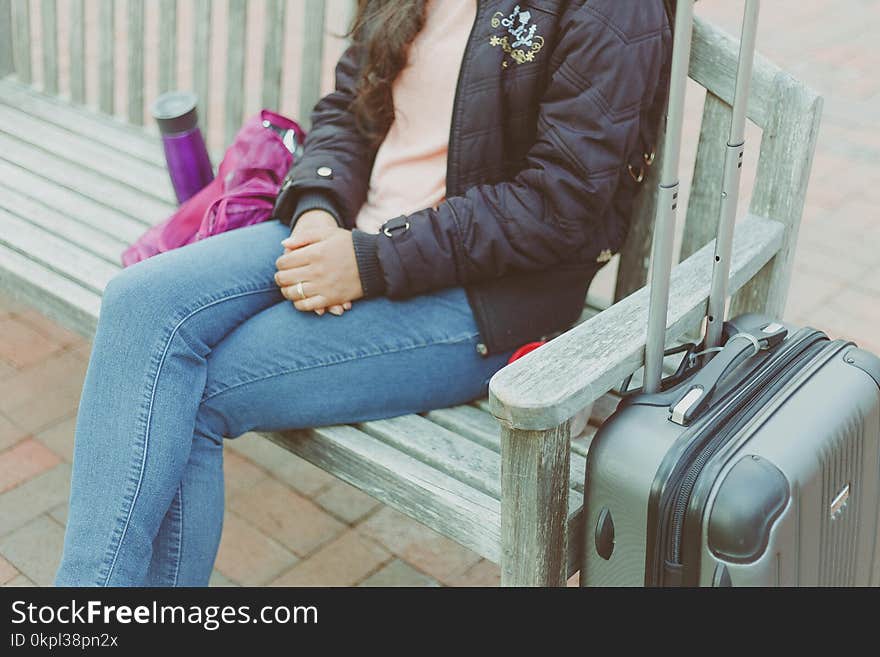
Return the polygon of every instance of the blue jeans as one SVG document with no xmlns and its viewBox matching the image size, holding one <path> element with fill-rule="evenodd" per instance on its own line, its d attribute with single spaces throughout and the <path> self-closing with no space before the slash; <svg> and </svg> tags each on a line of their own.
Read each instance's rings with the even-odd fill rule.
<svg viewBox="0 0 880 657">
<path fill-rule="evenodd" d="M 220 541 L 224 510 L 223 441 L 253 430 L 271 431 L 364 421 L 420 412 L 467 402 L 486 394 L 489 378 L 506 363 L 511 351 L 482 358 L 475 349 L 480 337 L 463 288 L 455 287 L 405 300 L 360 299 L 342 317 L 301 312 L 282 296 L 273 278 L 289 228 L 274 220 L 224 233 L 153 257 L 121 271 L 106 287 L 77 417 L 69 512 L 62 559 L 55 585 L 102 586 L 206 586 Z"/>
</svg>

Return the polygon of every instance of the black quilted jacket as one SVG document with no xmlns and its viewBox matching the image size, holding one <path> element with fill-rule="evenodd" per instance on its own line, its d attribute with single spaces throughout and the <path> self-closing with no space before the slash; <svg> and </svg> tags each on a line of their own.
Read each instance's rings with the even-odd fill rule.
<svg viewBox="0 0 880 657">
<path fill-rule="evenodd" d="M 460 72 L 449 141 L 446 200 L 436 209 L 428 208 L 404 217 L 390 218 L 379 234 L 363 233 L 352 224 L 366 198 L 375 150 L 359 135 L 349 108 L 360 60 L 357 46 L 346 50 L 336 68 L 336 89 L 316 104 L 303 156 L 291 170 L 275 217 L 291 226 L 306 209 L 325 208 L 352 232 L 365 295 L 402 298 L 449 286 L 464 285 L 481 334 L 480 354 L 492 354 L 565 330 L 578 319 L 591 278 L 622 245 L 627 234 L 632 203 L 647 157 L 653 150 L 668 83 L 671 33 L 662 0 L 553 0 L 518 3 L 514 0 L 480 0 Z"/>
</svg>

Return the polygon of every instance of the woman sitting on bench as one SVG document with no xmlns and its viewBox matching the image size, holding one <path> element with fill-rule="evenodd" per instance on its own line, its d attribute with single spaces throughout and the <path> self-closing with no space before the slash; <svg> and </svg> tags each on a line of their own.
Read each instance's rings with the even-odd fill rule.
<svg viewBox="0 0 880 657">
<path fill-rule="evenodd" d="M 84 586 L 207 586 L 220 539 L 224 509 L 223 440 L 254 430 L 271 431 L 367 421 L 463 404 L 486 394 L 490 378 L 521 344 L 563 332 L 579 318 L 590 281 L 625 240 L 632 203 L 651 157 L 664 100 L 671 36 L 663 1 L 569 0 L 535 3 L 494 0 L 360 0 L 351 42 L 336 68 L 336 88 L 316 105 L 303 156 L 291 170 L 291 184 L 278 196 L 276 219 L 222 234 L 150 258 L 121 271 L 106 287 L 77 419 L 69 516 L 57 584 Z"/>
</svg>

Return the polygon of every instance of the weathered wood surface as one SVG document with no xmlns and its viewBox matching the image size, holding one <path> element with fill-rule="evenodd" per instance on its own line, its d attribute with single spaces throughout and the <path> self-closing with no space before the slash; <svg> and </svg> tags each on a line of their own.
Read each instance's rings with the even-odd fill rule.
<svg viewBox="0 0 880 657">
<path fill-rule="evenodd" d="M 307 129 L 310 124 L 310 114 L 320 95 L 325 33 L 325 18 L 326 8 L 324 0 L 306 0 L 302 49 L 302 66 L 301 71 L 299 115 L 303 124 Z"/>
<path fill-rule="evenodd" d="M 159 0 L 159 94 L 177 88 L 177 0 Z"/>
<path fill-rule="evenodd" d="M 70 98 L 73 103 L 81 104 L 85 103 L 85 23 L 84 0 L 70 0 L 69 49 L 69 72 Z"/>
<path fill-rule="evenodd" d="M 699 140 L 688 201 L 685 225 L 681 243 L 679 260 L 684 260 L 713 239 L 716 235 L 721 203 L 722 174 L 732 112 L 730 107 L 709 91 L 705 99 Z"/>
<path fill-rule="evenodd" d="M 38 311 L 59 322 L 81 335 L 90 338 L 94 336 L 100 305 L 100 296 L 69 279 L 56 273 L 25 255 L 0 243 L 0 288 L 12 297 L 35 307 Z"/>
<path fill-rule="evenodd" d="M 99 4 L 98 31 L 99 54 L 98 59 L 98 106 L 101 111 L 108 114 L 113 114 L 115 107 L 115 2 L 103 2 Z"/>
<path fill-rule="evenodd" d="M 494 498 L 478 491 L 350 427 L 343 426 L 265 435 L 270 439 L 378 499 L 391 505 L 496 562 L 500 559 L 500 503 Z"/>
<path fill-rule="evenodd" d="M 502 369 L 490 381 L 490 410 L 503 424 L 521 429 L 545 429 L 557 426 L 610 389 L 643 363 L 648 307 L 648 288 L 643 288 L 603 312 Z M 710 285 L 715 240 L 673 269 L 667 327 L 667 342 L 679 337 L 705 310 Z M 783 226 L 779 223 L 749 214 L 737 224 L 731 265 L 730 290 L 737 290 L 766 264 L 781 246 Z"/>
<path fill-rule="evenodd" d="M 72 134 L 63 128 L 52 125 L 10 106 L 0 103 L 0 130 L 38 149 L 49 146 L 53 156 L 66 160 L 77 168 L 92 170 L 126 185 L 143 194 L 168 204 L 176 204 L 167 172 L 150 164 L 133 159 L 126 154 L 104 145 Z"/>
<path fill-rule="evenodd" d="M 97 257 L 117 269 L 119 265 L 119 255 L 127 245 L 124 241 L 75 218 L 70 211 L 51 207 L 36 199 L 23 194 L 13 180 L 10 185 L 5 179 L 0 191 L 4 195 L 0 212 L 8 212 L 53 237 L 65 239 L 65 249 L 79 250 Z M 0 161 L 0 176 L 4 176 L 9 167 L 5 162 Z"/>
<path fill-rule="evenodd" d="M 244 77 L 247 25 L 247 5 L 246 0 L 229 0 L 227 26 L 226 74 L 224 135 L 226 144 L 231 142 L 241 126 L 243 114 Z"/>
<path fill-rule="evenodd" d="M 30 203 L 37 203 L 52 212 L 62 215 L 73 232 L 92 229 L 128 244 L 134 242 L 146 229 L 148 224 L 129 217 L 94 200 L 84 196 L 54 181 L 43 178 L 38 174 L 19 167 L 5 160 L 0 159 L 0 188 L 4 194 L 2 206 L 16 213 L 18 204 L 16 199 L 22 196 Z M 96 247 L 90 240 L 86 248 L 94 251 Z M 41 216 L 38 212 L 33 218 L 42 222 Z"/>
<path fill-rule="evenodd" d="M 786 302 L 797 241 L 820 123 L 823 100 L 806 86 L 782 73 L 776 82 L 776 104 L 764 131 L 750 212 L 759 212 L 783 223 L 785 232 L 782 247 L 771 262 L 733 297 L 730 308 L 731 315 L 752 311 L 760 311 L 775 317 L 782 317 Z"/>
<path fill-rule="evenodd" d="M 0 131 L 0 146 L 4 159 L 16 163 L 25 169 L 56 181 L 64 186 L 84 194 L 133 218 L 139 219 L 147 224 L 153 224 L 168 216 L 175 206 L 126 185 L 92 170 L 71 166 L 69 162 L 47 156 L 45 151 L 18 140 L 4 132 Z"/>
<path fill-rule="evenodd" d="M 4 209 L 0 207 L 0 221 L 3 225 L 0 243 L 30 257 L 34 261 L 42 263 L 46 268 L 75 280 L 79 285 L 95 293 L 101 293 L 109 281 L 119 270 L 118 266 L 112 265 L 81 249 L 71 248 L 65 239 L 15 216 Z"/>
<path fill-rule="evenodd" d="M 684 260 L 716 237 L 721 203 L 722 175 L 732 113 L 732 108 L 710 92 L 706 92 L 699 140 L 694 166 L 687 207 L 686 219 L 680 248 L 679 261 Z M 700 340 L 704 317 L 699 317 L 685 335 L 696 341 Z"/>
<path fill-rule="evenodd" d="M 497 499 L 500 497 L 500 463 L 497 453 L 472 442 L 466 438 L 437 425 L 418 415 L 408 415 L 366 423 L 359 425 L 362 430 L 394 448 L 478 490 Z"/>
<path fill-rule="evenodd" d="M 58 42 L 57 17 L 57 5 L 56 0 L 42 0 L 40 10 L 42 63 L 43 79 L 42 83 L 44 92 L 55 96 L 58 92 Z"/>
<path fill-rule="evenodd" d="M 145 22 L 145 11 L 144 0 L 128 0 L 128 32 L 127 36 L 128 58 L 127 77 L 128 81 L 127 90 L 128 97 L 127 116 L 129 122 L 136 125 L 144 125 L 144 80 L 145 36 L 144 32 Z"/>
<path fill-rule="evenodd" d="M 11 0 L 0 0 L 0 78 L 8 75 L 14 72 L 15 68 L 13 41 L 13 31 L 12 4 Z"/>
<path fill-rule="evenodd" d="M 159 50 L 159 94 L 176 89 L 178 56 L 177 51 L 178 24 L 177 19 L 177 0 L 160 0 L 159 7 L 159 37 L 160 41 Z"/>
<path fill-rule="evenodd" d="M 690 77 L 702 86 L 728 104 L 732 106 L 738 62 L 739 41 L 728 33 L 700 18 L 695 18 L 690 66 Z M 778 75 L 782 73 L 781 69 L 760 54 L 756 52 L 747 117 L 761 128 L 766 124 L 775 99 L 775 87 Z"/>
<path fill-rule="evenodd" d="M 566 420 L 559 426 L 543 431 L 524 431 L 502 427 L 501 518 L 501 574 L 503 586 L 564 586 L 568 572 L 568 527 L 569 495 L 568 478 L 570 453 L 569 438 L 570 423 Z"/>
<path fill-rule="evenodd" d="M 30 13 L 29 0 L 13 0 L 12 9 L 13 24 L 14 66 L 17 80 L 23 83 L 30 83 L 32 79 L 31 39 L 30 24 Z"/>
<path fill-rule="evenodd" d="M 149 163 L 163 170 L 166 166 L 161 144 L 155 135 L 147 134 L 141 129 L 84 108 L 72 106 L 58 98 L 46 96 L 36 92 L 27 86 L 9 80 L 0 83 L 0 103 L 24 112 L 46 124 L 66 129 L 77 139 L 79 135 L 98 143 L 104 144 L 124 154 Z"/>
<path fill-rule="evenodd" d="M 198 98 L 198 109 L 200 125 L 207 135 L 213 118 L 209 113 L 210 73 L 211 57 L 195 57 L 193 61 L 193 89 Z M 193 44 L 195 53 L 211 53 L 212 0 L 196 0 L 194 15 Z"/>
<path fill-rule="evenodd" d="M 265 41 L 263 61 L 262 106 L 275 111 L 280 108 L 282 73 L 284 61 L 283 54 L 285 39 L 284 29 L 287 3 L 283 0 L 268 0 L 266 7 L 265 34 Z"/>
<path fill-rule="evenodd" d="M 447 429 L 454 433 L 465 437 L 469 440 L 496 453 L 501 453 L 501 437 L 500 428 L 497 422 L 489 413 L 471 405 L 464 405 L 451 408 L 432 411 L 424 415 L 430 421 Z M 570 470 L 570 488 L 583 494 L 584 486 L 585 458 L 586 450 L 582 448 L 587 445 L 589 441 L 581 441 L 577 446 L 573 440 Z"/>
</svg>

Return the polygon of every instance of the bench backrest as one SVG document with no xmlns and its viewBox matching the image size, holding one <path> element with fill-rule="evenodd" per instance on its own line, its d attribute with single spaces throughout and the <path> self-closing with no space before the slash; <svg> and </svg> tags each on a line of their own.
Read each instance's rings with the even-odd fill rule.
<svg viewBox="0 0 880 657">
<path fill-rule="evenodd" d="M 780 317 L 784 309 L 799 225 L 802 214 L 822 109 L 822 99 L 811 89 L 758 54 L 756 58 L 747 117 L 751 123 L 747 138 L 746 170 L 755 172 L 749 209 L 751 213 L 779 221 L 785 226 L 783 247 L 773 260 L 732 299 L 730 314 L 755 310 Z M 739 41 L 706 21 L 696 18 L 689 76 L 705 93 L 704 107 L 695 156 L 690 160 L 682 156 L 682 168 L 692 162 L 693 176 L 682 175 L 683 196 L 687 195 L 687 210 L 681 237 L 680 260 L 684 259 L 715 238 L 720 207 L 723 162 L 730 124 L 738 58 Z M 658 152 L 654 164 L 648 170 L 629 238 L 621 254 L 614 300 L 624 298 L 645 284 L 649 265 L 656 192 L 662 154 Z M 748 154 L 756 151 L 757 163 Z"/>
<path fill-rule="evenodd" d="M 354 0 L 268 0 L 258 3 L 241 0 L 126 0 L 0 0 L 0 77 L 13 73 L 21 83 L 33 84 L 49 95 L 61 95 L 74 104 L 89 104 L 106 113 L 118 115 L 133 125 L 153 125 L 147 106 L 159 93 L 180 87 L 194 90 L 200 98 L 212 100 L 200 103 L 200 122 L 215 149 L 231 141 L 246 115 L 264 106 L 307 119 L 309 112 L 332 79 L 332 69 L 345 43 L 342 37 L 354 7 Z M 260 71 L 254 79 L 245 77 L 245 71 Z M 218 108 L 217 117 L 208 109 Z"/>
<path fill-rule="evenodd" d="M 150 124 L 145 107 L 157 93 L 180 86 L 192 88 L 201 98 L 223 99 L 221 103 L 201 103 L 201 122 L 215 148 L 230 141 L 246 114 L 260 107 L 276 108 L 306 120 L 314 103 L 332 82 L 332 68 L 345 43 L 337 36 L 344 32 L 354 7 L 354 0 L 267 0 L 263 3 L 249 3 L 245 0 L 161 0 L 157 2 L 98 0 L 0 0 L 0 77 L 14 74 L 20 82 L 39 85 L 45 94 L 66 96 L 74 104 L 92 104 L 105 113 L 121 115 L 132 125 Z M 822 100 L 807 87 L 759 56 L 756 62 L 748 117 L 760 132 L 760 150 L 750 211 L 783 222 L 787 231 L 784 249 L 733 301 L 734 311 L 765 310 L 780 315 L 784 306 L 793 254 L 817 133 Z M 714 237 L 720 201 L 721 173 L 735 79 L 738 41 L 704 21 L 696 20 L 690 76 L 706 93 L 695 159 L 682 158 L 682 167 L 693 166 L 693 176 L 682 175 L 682 195 L 687 205 L 680 254 L 682 260 Z M 647 277 L 654 212 L 654 199 L 661 152 L 647 173 L 628 241 L 621 253 L 614 294 L 617 301 L 644 285 Z M 116 38 L 121 29 L 125 35 L 124 62 Z M 245 70 L 262 70 L 257 80 L 245 79 Z M 158 88 L 149 88 L 148 77 L 158 79 Z M 207 109 L 219 106 L 220 118 Z M 159 75 L 144 76 L 148 68 Z"/>
</svg>

